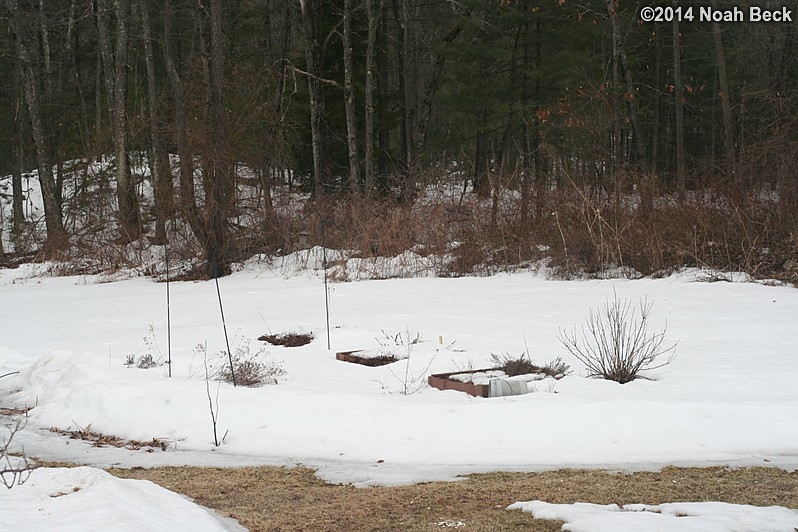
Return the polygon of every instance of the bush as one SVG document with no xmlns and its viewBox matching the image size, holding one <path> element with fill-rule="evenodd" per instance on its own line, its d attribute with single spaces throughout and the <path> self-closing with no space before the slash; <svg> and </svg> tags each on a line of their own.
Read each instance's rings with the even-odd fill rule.
<svg viewBox="0 0 798 532">
<path fill-rule="evenodd" d="M 649 333 L 648 327 L 652 304 L 646 300 L 639 302 L 639 318 L 636 317 L 631 302 L 625 299 L 619 299 L 615 293 L 613 300 L 606 302 L 602 308 L 591 310 L 585 324 L 578 330 L 576 326 L 571 333 L 561 330 L 559 336 L 560 341 L 568 351 L 587 367 L 589 376 L 603 378 L 624 384 L 638 378 L 641 371 L 659 368 L 669 364 L 675 356 L 676 344 L 666 345 L 665 340 L 666 327 L 659 333 Z"/>
<path fill-rule="evenodd" d="M 138 358 L 132 354 L 127 355 L 124 365 L 128 367 L 136 366 L 140 369 L 150 369 L 159 366 L 163 364 L 162 362 L 156 362 L 151 354 L 147 353 L 139 356 Z"/>
<path fill-rule="evenodd" d="M 265 358 L 268 354 L 263 348 L 253 354 L 250 350 L 250 341 L 243 338 L 241 343 L 236 349 L 232 357 L 232 366 L 235 373 L 235 383 L 239 386 L 254 387 L 269 384 L 277 384 L 282 381 L 286 373 L 280 362 Z M 219 369 L 216 378 L 221 381 L 233 384 L 233 375 L 225 352 L 219 352 L 217 356 Z"/>
<path fill-rule="evenodd" d="M 529 374 L 538 374 L 542 373 L 551 377 L 559 377 L 567 375 L 570 371 L 570 366 L 559 357 L 543 366 L 539 366 L 533 363 L 527 354 L 522 354 L 516 357 L 506 354 L 503 355 L 491 354 L 491 362 L 497 367 L 503 370 L 507 376 L 513 376 Z"/>
<path fill-rule="evenodd" d="M 256 360 L 254 357 L 249 358 L 233 357 L 233 366 L 235 373 L 235 381 L 238 386 L 254 387 L 266 384 L 277 384 L 285 374 L 285 370 L 280 365 L 273 363 L 267 363 Z M 218 375 L 219 380 L 229 383 L 233 382 L 231 371 L 229 365 L 222 365 Z"/>
</svg>

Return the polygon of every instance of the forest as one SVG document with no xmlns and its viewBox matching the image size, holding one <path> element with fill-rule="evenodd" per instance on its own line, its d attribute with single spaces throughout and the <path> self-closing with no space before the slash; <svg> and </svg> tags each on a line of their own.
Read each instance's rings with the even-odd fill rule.
<svg viewBox="0 0 798 532">
<path fill-rule="evenodd" d="M 755 277 L 798 281 L 798 48 L 795 22 L 642 21 L 641 9 L 655 3 L 613 0 L 1 0 L 0 15 L 8 30 L 0 46 L 0 177 L 0 266 L 27 261 L 80 259 L 81 268 L 111 269 L 137 265 L 141 250 L 164 245 L 195 266 L 193 275 L 211 279 L 231 272 L 231 265 L 257 255 L 281 254 L 316 243 L 370 257 L 409 253 L 445 257 L 439 275 L 486 274 L 544 261 L 563 276 L 619 269 L 632 275 L 658 275 L 683 267 L 744 272 Z M 757 6 L 798 11 L 798 1 L 711 1 L 712 8 Z M 29 209 L 33 187 L 41 193 L 42 212 Z M 678 0 L 655 5 L 679 7 Z"/>
</svg>

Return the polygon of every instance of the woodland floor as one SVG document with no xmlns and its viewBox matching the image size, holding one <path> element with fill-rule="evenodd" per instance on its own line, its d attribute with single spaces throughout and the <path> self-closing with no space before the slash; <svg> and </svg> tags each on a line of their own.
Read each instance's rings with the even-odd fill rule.
<svg viewBox="0 0 798 532">
<path fill-rule="evenodd" d="M 496 531 L 513 530 L 558 531 L 563 522 L 534 520 L 528 514 L 503 509 L 515 501 L 540 500 L 553 503 L 591 502 L 600 504 L 659 503 L 691 501 L 718 501 L 731 503 L 798 508 L 798 472 L 787 472 L 774 468 L 666 468 L 660 472 L 641 472 L 632 474 L 591 470 L 564 470 L 536 473 L 497 473 L 469 476 L 458 482 L 436 482 L 398 487 L 359 488 L 328 484 L 317 478 L 312 470 L 300 467 L 292 468 L 262 467 L 230 468 L 168 467 L 149 469 L 116 469 L 109 471 L 118 477 L 146 479 L 191 498 L 223 515 L 233 517 L 251 531 L 377 531 L 440 530 L 460 524 L 459 529 L 473 531 Z"/>
</svg>

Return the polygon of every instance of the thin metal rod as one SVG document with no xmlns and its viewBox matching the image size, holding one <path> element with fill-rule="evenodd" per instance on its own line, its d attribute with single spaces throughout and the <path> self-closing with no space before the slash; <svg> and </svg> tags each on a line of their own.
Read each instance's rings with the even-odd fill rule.
<svg viewBox="0 0 798 532">
<path fill-rule="evenodd" d="M 233 385 L 235 387 L 237 386 L 232 356 L 229 344 L 228 336 L 223 309 L 222 301 L 218 281 L 218 276 L 215 279 L 217 295 L 218 297 L 220 308 L 222 322 L 229 361 Z"/>
<path fill-rule="evenodd" d="M 330 323 L 329 300 L 327 269 L 326 246 L 325 241 L 324 222 L 320 221 L 321 242 L 323 251 L 323 262 L 324 278 L 325 300 L 326 325 L 327 341 L 328 352 L 331 348 L 330 335 Z"/>
<path fill-rule="evenodd" d="M 170 301 L 170 283 L 169 256 L 169 252 L 168 247 L 164 246 L 165 253 L 166 271 L 166 290 L 167 312 L 167 347 L 168 357 L 167 361 L 168 369 L 168 377 L 172 378 L 171 338 L 171 324 Z"/>
</svg>

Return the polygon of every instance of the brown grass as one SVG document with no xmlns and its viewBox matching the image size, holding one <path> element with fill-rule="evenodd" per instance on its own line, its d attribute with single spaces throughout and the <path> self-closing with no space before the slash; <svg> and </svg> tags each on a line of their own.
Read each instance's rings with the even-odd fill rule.
<svg viewBox="0 0 798 532">
<path fill-rule="evenodd" d="M 798 509 L 798 474 L 771 468 L 752 468 L 733 470 L 722 468 L 684 468 L 668 467 L 661 471 L 629 474 L 588 470 L 566 470 L 538 473 L 495 473 L 471 476 L 460 482 L 435 482 L 402 487 L 357 489 L 353 487 L 327 484 L 317 478 L 312 470 L 301 468 L 256 467 L 227 469 L 182 467 L 131 470 L 117 469 L 111 471 L 115 476 L 149 480 L 192 498 L 201 504 L 237 519 L 252 531 L 298 531 L 439 530 L 441 521 L 460 521 L 468 531 L 495 531 L 514 530 L 553 531 L 561 529 L 562 522 L 534 520 L 527 514 L 503 509 L 512 502 L 538 499 L 555 503 L 591 502 L 601 504 L 658 503 L 692 501 L 715 501 L 762 506 L 779 505 Z"/>
</svg>

